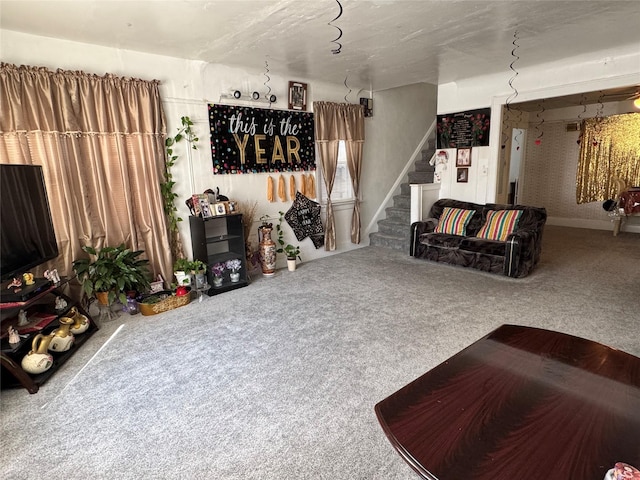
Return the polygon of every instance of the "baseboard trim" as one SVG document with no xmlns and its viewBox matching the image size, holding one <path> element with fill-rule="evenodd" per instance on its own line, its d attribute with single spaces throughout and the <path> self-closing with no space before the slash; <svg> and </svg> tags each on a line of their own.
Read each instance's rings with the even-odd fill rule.
<svg viewBox="0 0 640 480">
<path fill-rule="evenodd" d="M 548 217 L 546 223 L 549 225 L 570 227 L 573 228 L 582 228 L 613 231 L 613 222 L 609 220 L 597 220 L 579 219 L 559 217 Z M 640 233 L 640 224 L 630 224 L 629 220 L 624 221 L 620 232 Z"/>
</svg>

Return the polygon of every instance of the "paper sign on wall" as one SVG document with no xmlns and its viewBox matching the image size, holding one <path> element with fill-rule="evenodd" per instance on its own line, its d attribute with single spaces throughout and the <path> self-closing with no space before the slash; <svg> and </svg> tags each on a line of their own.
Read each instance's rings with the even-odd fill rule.
<svg viewBox="0 0 640 480">
<path fill-rule="evenodd" d="M 314 127 L 313 113 L 213 104 L 208 104 L 213 166 L 213 174 L 237 174 L 250 173 L 315 170 Z"/>
</svg>

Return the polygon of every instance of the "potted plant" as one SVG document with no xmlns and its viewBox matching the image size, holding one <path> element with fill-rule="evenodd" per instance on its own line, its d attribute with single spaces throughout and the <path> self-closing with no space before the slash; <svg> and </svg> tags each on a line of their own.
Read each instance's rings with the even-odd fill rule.
<svg viewBox="0 0 640 480">
<path fill-rule="evenodd" d="M 296 268 L 296 259 L 300 259 L 302 262 L 300 255 L 300 250 L 299 246 L 295 246 L 290 244 L 285 245 L 284 236 L 284 231 L 282 227 L 284 219 L 284 212 L 280 211 L 279 223 L 276 225 L 277 237 L 277 241 L 279 248 L 275 251 L 278 253 L 285 253 L 287 260 L 288 271 L 294 271 Z"/>
<path fill-rule="evenodd" d="M 225 264 L 226 269 L 230 270 L 230 276 L 231 282 L 235 283 L 239 281 L 240 277 L 239 269 L 240 271 L 242 264 L 241 260 L 236 258 L 237 259 L 232 259 L 228 260 Z"/>
<path fill-rule="evenodd" d="M 225 269 L 225 263 L 224 263 L 218 262 L 220 263 L 216 263 L 211 267 L 211 271 L 214 276 L 214 287 L 220 287 L 222 286 L 223 276 Z"/>
<path fill-rule="evenodd" d="M 285 254 L 287 258 L 287 265 L 289 271 L 294 271 L 296 268 L 296 259 L 301 259 L 300 254 L 300 250 L 299 246 L 294 246 L 288 243 L 283 249 Z"/>
<path fill-rule="evenodd" d="M 203 288 L 206 283 L 205 277 L 206 269 L 206 264 L 200 260 L 197 259 L 192 262 L 190 267 L 191 271 L 195 276 L 196 288 Z"/>
<path fill-rule="evenodd" d="M 88 297 L 96 296 L 100 302 L 106 305 L 110 305 L 117 299 L 126 306 L 126 292 L 132 290 L 142 292 L 150 288 L 150 274 L 148 268 L 149 261 L 138 257 L 144 253 L 142 250 L 133 251 L 122 244 L 116 247 L 105 247 L 99 250 L 89 246 L 82 247 L 83 251 L 89 254 L 89 258 L 76 259 L 73 263 L 73 269 L 82 285 L 83 290 Z"/>
<path fill-rule="evenodd" d="M 178 258 L 175 262 L 173 268 L 175 277 L 178 285 L 191 286 L 191 278 L 192 262 L 185 258 Z"/>
</svg>

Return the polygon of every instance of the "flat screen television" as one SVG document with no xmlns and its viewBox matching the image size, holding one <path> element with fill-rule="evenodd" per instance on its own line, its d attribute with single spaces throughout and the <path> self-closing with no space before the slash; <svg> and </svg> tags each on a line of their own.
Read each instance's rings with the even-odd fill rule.
<svg viewBox="0 0 640 480">
<path fill-rule="evenodd" d="M 0 273 L 2 282 L 18 277 L 39 265 L 57 257 L 59 253 L 41 165 L 26 165 L 0 164 Z"/>
</svg>

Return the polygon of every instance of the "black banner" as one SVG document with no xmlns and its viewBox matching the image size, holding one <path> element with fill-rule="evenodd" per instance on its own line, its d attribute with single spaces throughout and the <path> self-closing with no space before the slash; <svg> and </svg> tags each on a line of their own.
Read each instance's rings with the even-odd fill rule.
<svg viewBox="0 0 640 480">
<path fill-rule="evenodd" d="M 297 112 L 215 104 L 209 104 L 209 118 L 211 137 L 211 146 L 214 174 L 240 174 L 249 173 L 315 170 L 314 129 L 313 113 L 305 112 Z"/>
<path fill-rule="evenodd" d="M 437 148 L 464 148 L 489 145 L 490 119 L 490 108 L 481 109 L 437 116 Z"/>
</svg>

